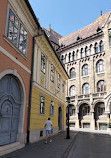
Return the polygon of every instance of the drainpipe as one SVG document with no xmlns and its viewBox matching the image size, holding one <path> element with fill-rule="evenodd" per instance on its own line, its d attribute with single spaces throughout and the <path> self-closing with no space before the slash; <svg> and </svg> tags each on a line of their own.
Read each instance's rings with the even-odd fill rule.
<svg viewBox="0 0 111 158">
<path fill-rule="evenodd" d="M 29 102 L 28 115 L 28 119 L 27 132 L 27 143 L 31 142 L 30 141 L 29 138 L 30 140 L 30 121 L 31 111 L 31 107 L 32 95 L 32 91 L 33 79 L 33 75 L 34 63 L 34 59 L 35 45 L 35 38 L 36 38 L 43 35 L 44 33 L 44 32 L 43 30 L 41 34 L 40 35 L 40 30 L 42 30 L 42 28 L 39 28 L 39 32 L 38 35 L 33 36 L 33 49 L 32 60 L 31 73 L 30 87 L 29 98 Z"/>
</svg>

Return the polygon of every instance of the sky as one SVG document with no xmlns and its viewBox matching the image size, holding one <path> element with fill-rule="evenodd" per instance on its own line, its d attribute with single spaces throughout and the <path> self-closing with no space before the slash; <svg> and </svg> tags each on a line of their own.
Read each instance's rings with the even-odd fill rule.
<svg viewBox="0 0 111 158">
<path fill-rule="evenodd" d="M 51 28 L 61 35 L 64 36 L 65 36 L 74 32 L 94 22 L 100 15 L 100 9 L 104 15 L 107 12 L 111 11 L 111 0 L 29 0 L 30 3 L 34 11 L 37 18 L 39 18 L 39 23 L 40 21 L 41 26 L 47 29 L 49 28 L 49 24 L 51 24 Z"/>
</svg>

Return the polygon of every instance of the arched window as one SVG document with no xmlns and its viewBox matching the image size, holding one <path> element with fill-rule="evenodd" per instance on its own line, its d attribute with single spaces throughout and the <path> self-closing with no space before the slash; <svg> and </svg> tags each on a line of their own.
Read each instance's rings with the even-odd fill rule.
<svg viewBox="0 0 111 158">
<path fill-rule="evenodd" d="M 89 55 L 93 54 L 92 47 L 93 49 L 93 45 L 91 44 L 89 48 Z"/>
<path fill-rule="evenodd" d="M 98 43 L 95 43 L 95 53 L 98 53 L 99 49 L 98 51 Z"/>
<path fill-rule="evenodd" d="M 74 50 L 72 54 L 72 59 L 73 61 L 76 60 L 76 55 Z"/>
<path fill-rule="evenodd" d="M 76 52 L 76 59 L 78 59 L 78 55 L 79 51 L 78 49 Z"/>
<path fill-rule="evenodd" d="M 89 54 L 88 47 L 86 45 L 85 52 L 85 53 L 86 58 Z"/>
<path fill-rule="evenodd" d="M 71 53 L 69 53 L 69 63 L 71 60 Z"/>
<path fill-rule="evenodd" d="M 70 78 L 75 78 L 76 77 L 76 73 L 74 68 L 71 68 L 70 71 Z"/>
<path fill-rule="evenodd" d="M 62 64 L 64 60 L 64 56 L 62 54 L 61 59 Z"/>
<path fill-rule="evenodd" d="M 82 76 L 85 76 L 89 74 L 88 69 L 88 65 L 86 63 L 84 66 L 83 64 L 82 71 Z"/>
<path fill-rule="evenodd" d="M 102 40 L 100 43 L 100 51 L 103 51 L 104 49 L 104 45 Z"/>
<path fill-rule="evenodd" d="M 81 49 L 81 58 L 85 57 L 84 56 L 84 52 L 82 47 Z"/>
<path fill-rule="evenodd" d="M 75 88 L 75 87 L 76 86 L 72 85 L 69 90 L 69 92 L 70 96 L 74 96 L 76 91 Z"/>
<path fill-rule="evenodd" d="M 102 92 L 106 91 L 106 84 L 104 80 L 100 80 L 99 82 L 98 80 L 97 87 L 97 92 Z"/>
<path fill-rule="evenodd" d="M 86 83 L 82 85 L 84 86 L 82 88 L 83 94 L 89 94 L 90 88 L 89 89 L 89 85 L 90 84 Z"/>
<path fill-rule="evenodd" d="M 96 69 L 97 73 L 100 72 L 104 72 L 104 61 L 103 60 L 99 60 L 96 65 Z"/>
</svg>

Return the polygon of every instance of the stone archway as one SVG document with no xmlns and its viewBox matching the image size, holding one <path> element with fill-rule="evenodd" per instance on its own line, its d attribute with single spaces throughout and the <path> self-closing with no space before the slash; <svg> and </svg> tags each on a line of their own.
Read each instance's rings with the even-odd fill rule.
<svg viewBox="0 0 111 158">
<path fill-rule="evenodd" d="M 86 103 L 84 103 L 80 105 L 79 108 L 78 118 L 79 120 L 79 126 L 80 128 L 84 128 L 84 126 L 88 127 L 88 129 L 90 125 L 88 121 L 90 112 L 90 106 Z"/>
<path fill-rule="evenodd" d="M 97 102 L 94 107 L 94 113 L 95 125 L 95 129 L 98 130 L 103 130 L 107 129 L 107 115 L 105 115 L 105 106 L 104 102 Z"/>
</svg>

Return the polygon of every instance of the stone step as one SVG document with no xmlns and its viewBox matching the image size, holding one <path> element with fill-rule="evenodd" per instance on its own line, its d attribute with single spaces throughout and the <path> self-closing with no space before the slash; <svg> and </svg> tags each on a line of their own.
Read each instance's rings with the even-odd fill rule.
<svg viewBox="0 0 111 158">
<path fill-rule="evenodd" d="M 14 143 L 6 145 L 0 147 L 0 156 L 4 155 L 19 149 L 23 148 L 25 145 L 26 144 L 22 144 L 19 142 L 15 142 L 17 143 Z"/>
</svg>

